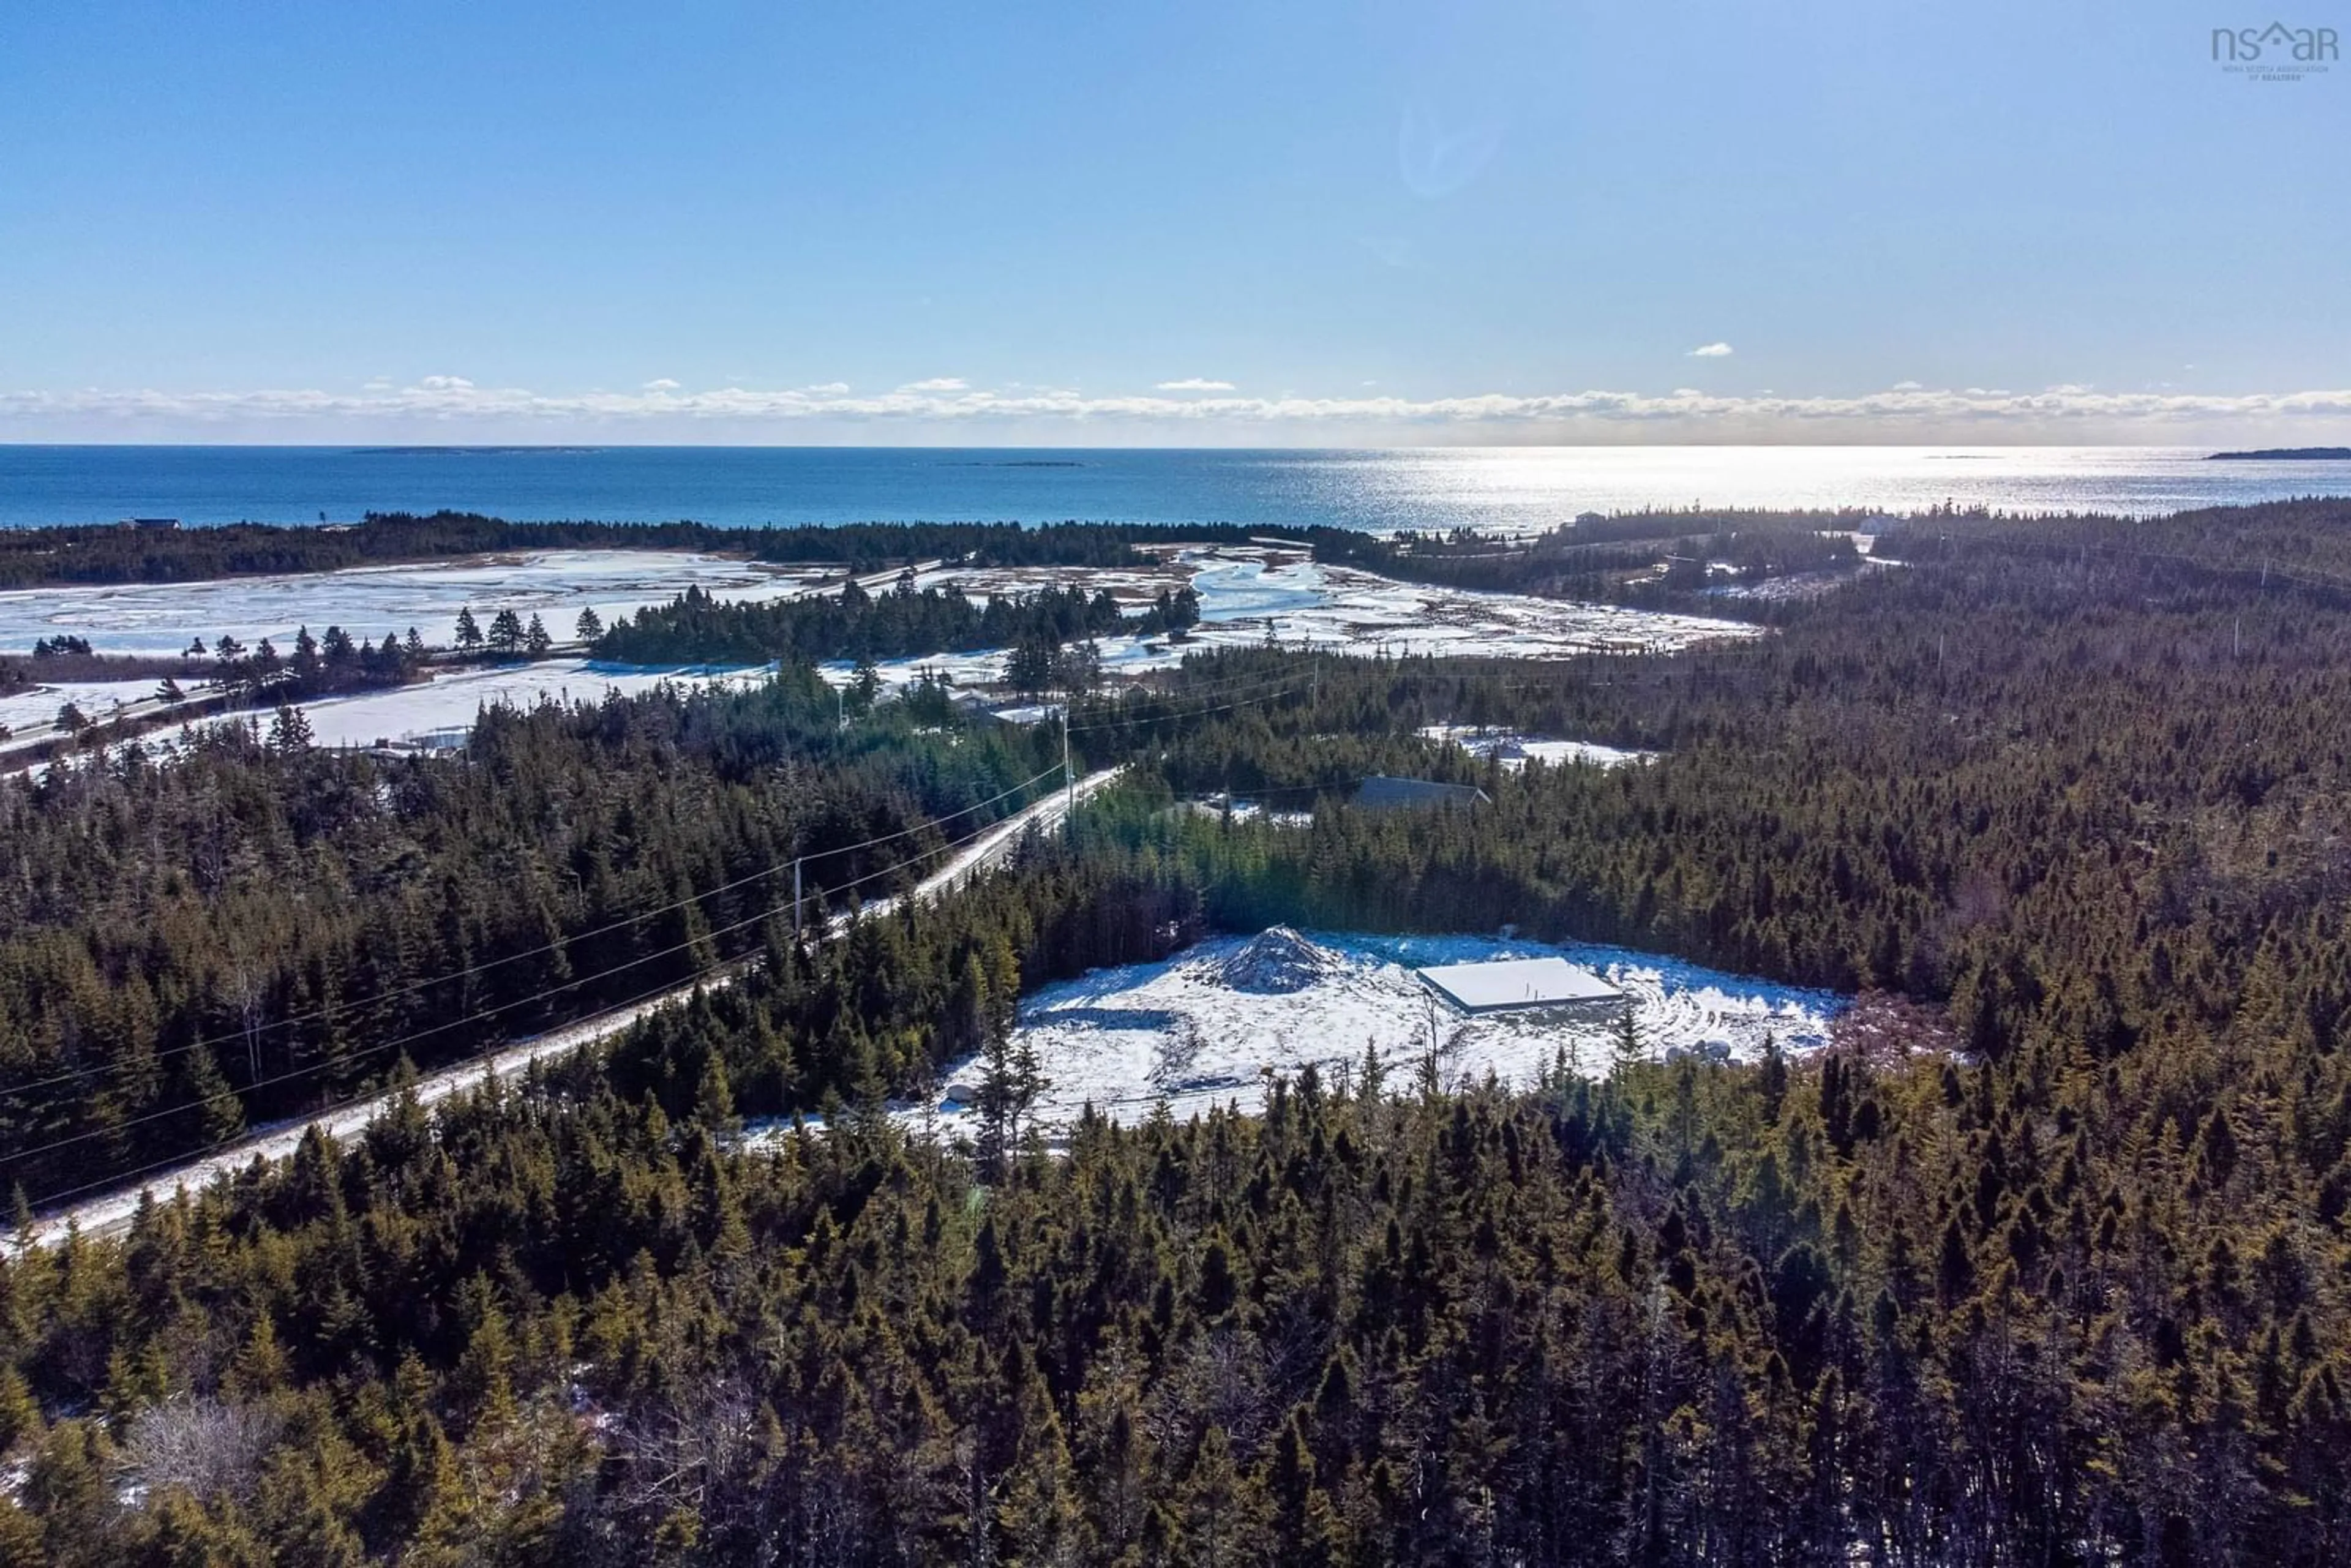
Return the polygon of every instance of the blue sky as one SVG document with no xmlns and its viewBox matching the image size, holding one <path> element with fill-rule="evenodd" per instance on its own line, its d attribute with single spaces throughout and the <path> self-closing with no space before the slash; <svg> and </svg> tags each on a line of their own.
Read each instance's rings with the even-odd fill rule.
<svg viewBox="0 0 2351 1568">
<path fill-rule="evenodd" d="M 1933 7 L 1913 3 L 1560 5 L 1511 0 L 1151 4 L 497 4 L 17 0 L 0 13 L 0 440 L 555 440 L 1287 444 L 1430 441 L 2351 439 L 2351 64 L 2295 82 L 2254 82 L 2211 61 L 2210 30 L 2271 21 L 2232 0 Z M 2295 4 L 2274 19 L 2351 33 L 2351 5 Z"/>
</svg>

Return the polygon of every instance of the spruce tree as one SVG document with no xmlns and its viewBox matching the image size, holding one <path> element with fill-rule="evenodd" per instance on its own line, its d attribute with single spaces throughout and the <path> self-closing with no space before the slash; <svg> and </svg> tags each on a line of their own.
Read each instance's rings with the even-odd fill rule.
<svg viewBox="0 0 2351 1568">
<path fill-rule="evenodd" d="M 276 710 L 269 734 L 268 745 L 271 751 L 282 756 L 297 756 L 308 751 L 314 743 L 314 731 L 307 716 L 299 707 L 282 704 Z"/>
</svg>

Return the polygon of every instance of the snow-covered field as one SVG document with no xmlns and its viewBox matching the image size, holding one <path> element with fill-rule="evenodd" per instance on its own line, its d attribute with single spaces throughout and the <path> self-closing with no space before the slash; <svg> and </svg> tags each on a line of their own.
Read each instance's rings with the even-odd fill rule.
<svg viewBox="0 0 2351 1568">
<path fill-rule="evenodd" d="M 755 682 L 766 678 L 773 665 L 732 668 L 700 666 L 670 669 L 602 664 L 579 658 L 557 658 L 521 665 L 455 671 L 415 685 L 387 691 L 322 699 L 302 705 L 319 746 L 342 747 L 408 742 L 470 728 L 481 707 L 502 705 L 528 710 L 546 701 L 600 703 L 610 691 L 631 696 L 669 684 L 683 687 Z"/>
<path fill-rule="evenodd" d="M 943 565 L 917 573 L 917 588 L 953 588 L 977 602 L 993 596 L 1013 598 L 1034 593 L 1049 586 L 1059 590 L 1081 589 L 1090 596 L 1106 591 L 1130 609 L 1150 604 L 1160 591 L 1178 589 L 1192 577 L 1191 551 L 1180 551 L 1152 564 L 1132 567 L 1057 566 L 984 567 Z"/>
<path fill-rule="evenodd" d="M 969 653 L 935 654 L 923 657 L 876 662 L 876 671 L 883 692 L 893 692 L 935 674 L 956 687 L 994 685 L 1003 678 L 1007 650 L 992 649 Z M 819 665 L 819 674 L 832 685 L 846 687 L 855 680 L 856 669 L 852 660 L 829 661 Z"/>
<path fill-rule="evenodd" d="M 1847 998 L 1712 970 L 1658 956 L 1596 945 L 1557 946 L 1465 936 L 1398 937 L 1326 933 L 1291 934 L 1277 930 L 1257 937 L 1212 939 L 1162 962 L 1096 972 L 1040 991 L 1020 1008 L 1018 1036 L 1035 1047 L 1050 1083 L 1039 1110 L 1040 1124 L 1066 1124 L 1087 1103 L 1123 1122 L 1144 1119 L 1163 1101 L 1178 1118 L 1230 1102 L 1250 1111 L 1261 1104 L 1266 1072 L 1293 1075 L 1311 1061 L 1328 1075 L 1355 1069 L 1370 1046 L 1398 1082 L 1408 1081 L 1429 1048 L 1430 995 L 1412 972 L 1427 965 L 1555 955 L 1598 972 L 1627 995 L 1643 1051 L 1656 1058 L 1685 1051 L 1752 1060 L 1769 1032 L 1792 1053 L 1819 1049 Z M 1578 1011 L 1464 1018 L 1440 1007 L 1435 1012 L 1443 1080 L 1531 1082 L 1564 1050 L 1573 1067 L 1588 1073 L 1604 1071 L 1620 1041 L 1623 1008 L 1606 1003 Z M 980 1066 L 967 1061 L 949 1072 L 938 1095 L 904 1114 L 953 1131 L 967 1127 Z"/>
<path fill-rule="evenodd" d="M 1782 603 L 1816 598 L 1855 581 L 1854 570 L 1811 571 L 1775 576 L 1750 582 L 1734 581 L 1710 587 L 1706 591 L 1710 595 L 1726 600 L 1761 603 Z"/>
<path fill-rule="evenodd" d="M 1531 760 L 1553 766 L 1575 761 L 1606 768 L 1654 758 L 1658 753 L 1616 748 L 1594 743 L 1537 737 L 1508 730 L 1460 726 L 1444 725 L 1426 727 L 1418 732 L 1423 737 L 1438 743 L 1456 742 L 1479 758 L 1498 755 L 1503 770 L 1517 771 Z"/>
<path fill-rule="evenodd" d="M 1471 655 L 1541 659 L 1603 651 L 1673 652 L 1698 643 L 1758 637 L 1761 629 L 1747 623 L 1504 593 L 1488 593 L 1401 582 L 1348 568 L 1319 565 L 1291 551 L 1261 547 L 1186 549 L 1165 571 L 1009 569 L 982 572 L 941 568 L 918 577 L 923 587 L 952 585 L 975 597 L 1030 592 L 1047 585 L 1107 588 L 1127 603 L 1147 602 L 1159 590 L 1189 580 L 1201 600 L 1201 620 L 1186 642 L 1134 636 L 1101 640 L 1104 673 L 1118 676 L 1175 667 L 1195 650 L 1261 645 L 1270 636 L 1286 647 L 1405 655 Z M 877 666 L 885 688 L 911 684 L 927 671 L 944 672 L 956 685 L 987 685 L 1001 678 L 1006 652 L 988 651 L 886 662 Z M 845 683 L 853 672 L 844 662 L 826 667 L 828 678 Z"/>
<path fill-rule="evenodd" d="M 0 647 L 61 632 L 88 637 L 100 651 L 177 654 L 193 636 L 290 640 L 296 627 L 339 625 L 363 637 L 415 625 L 429 644 L 452 642 L 456 611 L 470 606 L 480 622 L 503 607 L 541 616 L 559 638 L 568 638 L 580 608 L 592 607 L 604 621 L 695 586 L 726 599 L 777 599 L 803 593 L 828 579 L 815 568 L 779 568 L 705 555 L 576 549 L 327 573 L 191 583 L 0 592 Z M 1133 604 L 1188 579 L 1201 597 L 1202 621 L 1186 643 L 1137 636 L 1105 639 L 1101 645 L 1105 671 L 1130 675 L 1176 666 L 1194 649 L 1260 644 L 1270 635 L 1287 646 L 1423 654 L 1471 653 L 1538 659 L 1600 649 L 1673 650 L 1700 641 L 1756 636 L 1759 629 L 1737 622 L 1399 583 L 1349 569 L 1320 566 L 1278 546 L 1186 549 L 1158 567 L 1134 569 L 924 570 L 923 585 L 952 583 L 971 594 L 1030 592 L 1050 582 L 1108 589 Z M 757 672 L 640 669 L 570 660 L 454 672 L 409 688 L 305 704 L 320 745 L 365 745 L 435 736 L 467 727 L 486 702 L 533 705 L 542 696 L 597 701 L 606 693 L 745 677 Z M 50 687 L 0 700 L 0 721 L 21 730 L 49 722 L 68 698 L 94 717 L 152 694 L 147 681 Z M 1003 649 L 893 661 L 879 666 L 884 689 L 897 689 L 935 672 L 962 687 L 1000 681 Z M 1531 740 L 1525 755 L 1612 764 L 1631 755 L 1578 743 Z M 854 670 L 844 661 L 825 666 L 826 678 L 845 685 Z"/>
<path fill-rule="evenodd" d="M 1596 651 L 1671 652 L 1701 642 L 1754 637 L 1761 630 L 1746 623 L 1505 593 L 1488 593 L 1396 581 L 1355 570 L 1294 559 L 1249 559 L 1235 551 L 1203 552 L 1196 560 L 1194 586 L 1202 598 L 1202 620 L 1195 640 L 1213 645 L 1248 645 L 1271 635 L 1286 644 L 1418 655 L 1479 655 L 1541 659 Z"/>
<path fill-rule="evenodd" d="M 193 637 L 289 640 L 298 627 L 341 626 L 357 637 L 416 627 L 428 644 L 450 644 L 457 611 L 470 606 L 479 622 L 505 608 L 539 616 L 559 638 L 568 638 L 581 608 L 592 608 L 605 621 L 698 587 L 718 598 L 764 600 L 795 596 L 838 577 L 822 568 L 768 565 L 703 554 L 620 550 L 550 550 L 336 571 L 183 583 L 47 588 L 0 592 L 0 647 L 24 646 L 55 633 L 86 636 L 100 653 L 179 654 Z M 1158 566 L 1134 568 L 928 569 L 917 574 L 920 586 L 952 585 L 974 597 L 1031 592 L 1049 584 L 1107 591 L 1134 607 L 1188 580 L 1202 600 L 1195 645 L 1249 644 L 1272 635 L 1288 645 L 1384 649 L 1395 653 L 1480 653 L 1541 658 L 1597 649 L 1672 650 L 1697 641 L 1758 635 L 1756 628 L 1739 622 L 1398 582 L 1348 568 L 1316 565 L 1294 549 L 1259 546 L 1186 549 Z M 1113 669 L 1143 670 L 1178 663 L 1186 646 L 1125 637 L 1104 648 Z"/>
<path fill-rule="evenodd" d="M 389 690 L 324 698 L 298 705 L 311 723 L 314 745 L 328 747 L 461 745 L 483 707 L 502 705 L 528 710 L 548 701 L 600 703 L 610 691 L 632 696 L 667 684 L 684 688 L 758 682 L 768 677 L 774 666 L 664 668 L 611 664 L 577 658 L 557 658 L 523 664 L 453 670 L 420 683 Z M 0 701 L 0 719 L 24 730 L 53 719 L 62 696 L 34 701 L 21 696 Z M 180 752 L 181 728 L 168 727 L 144 734 L 138 741 L 151 761 L 170 761 Z M 270 711 L 256 709 L 192 721 L 196 726 L 256 725 L 266 733 L 273 720 Z M 7 702 L 32 702 L 35 714 L 23 724 L 6 717 Z M 154 683 L 127 683 L 126 700 L 152 695 Z M 49 770 L 44 762 L 17 769 L 24 777 L 37 781 Z M 104 718 L 109 708 L 82 703 L 92 718 Z"/>
<path fill-rule="evenodd" d="M 451 645 L 457 611 L 469 606 L 482 625 L 501 608 L 539 616 L 557 639 L 569 639 L 580 609 L 592 607 L 604 622 L 650 604 L 665 603 L 692 586 L 726 599 L 774 599 L 799 594 L 828 576 L 817 569 L 774 566 L 700 554 L 622 550 L 551 550 L 448 561 L 368 567 L 341 571 L 174 583 L 32 589 L 0 592 L 0 648 L 20 650 L 57 632 L 85 636 L 100 653 L 179 654 L 196 635 L 212 643 L 225 632 L 250 646 L 266 635 L 284 645 L 305 623 L 316 633 L 333 624 L 371 639 L 415 626 L 428 644 Z"/>
<path fill-rule="evenodd" d="M 152 678 L 130 681 L 71 681 L 38 684 L 31 688 L 0 696 L 0 725 L 13 731 L 28 732 L 53 725 L 63 705 L 70 701 L 93 720 L 105 720 L 118 705 L 129 706 L 154 696 L 160 683 Z"/>
</svg>

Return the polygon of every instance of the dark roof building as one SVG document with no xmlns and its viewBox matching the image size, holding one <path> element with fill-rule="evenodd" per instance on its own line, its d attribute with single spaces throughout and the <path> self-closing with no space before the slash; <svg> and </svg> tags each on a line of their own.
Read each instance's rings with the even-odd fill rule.
<svg viewBox="0 0 2351 1568">
<path fill-rule="evenodd" d="M 1365 810 L 1382 811 L 1456 807 L 1470 808 L 1490 803 L 1489 796 L 1477 787 L 1385 776 L 1374 776 L 1364 779 L 1353 798 L 1353 805 Z"/>
<path fill-rule="evenodd" d="M 951 705 L 956 711 L 972 722 L 985 726 L 1001 723 L 999 716 L 989 705 L 987 700 L 974 693 L 960 693 L 951 699 Z"/>
</svg>

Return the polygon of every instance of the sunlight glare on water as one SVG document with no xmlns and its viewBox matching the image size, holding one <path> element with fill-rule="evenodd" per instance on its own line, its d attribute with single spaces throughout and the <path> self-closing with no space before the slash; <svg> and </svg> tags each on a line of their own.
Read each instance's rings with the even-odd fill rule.
<svg viewBox="0 0 2351 1568">
<path fill-rule="evenodd" d="M 2094 509 L 2136 515 L 2316 494 L 2351 495 L 2351 462 L 2209 462 L 2207 448 L 1775 446 L 1459 447 L 1369 451 L 1282 450 L 610 447 L 464 448 L 0 446 L 0 526 L 112 522 L 136 516 L 171 516 L 190 523 L 351 521 L 371 511 L 467 509 L 517 520 L 699 521 L 721 527 L 957 520 L 1237 523 L 1258 528 L 1542 529 L 1584 513 L 1686 507 L 1919 510 L 1943 503 L 2031 513 Z"/>
</svg>

